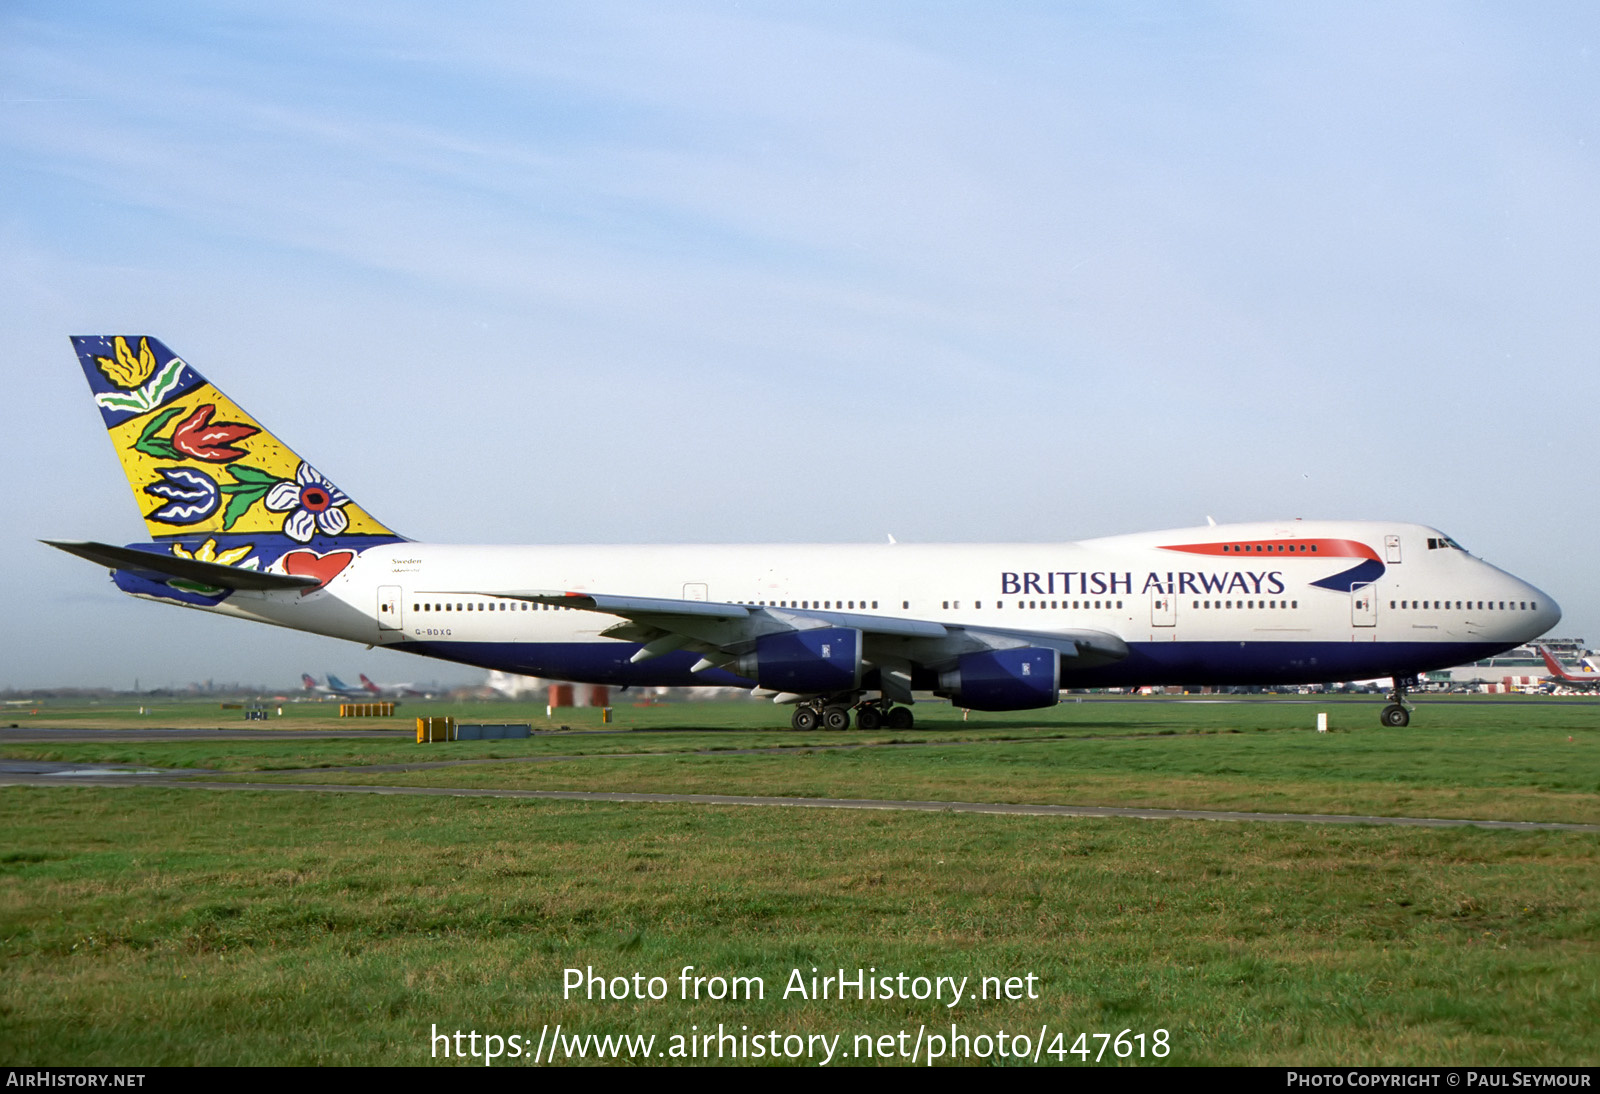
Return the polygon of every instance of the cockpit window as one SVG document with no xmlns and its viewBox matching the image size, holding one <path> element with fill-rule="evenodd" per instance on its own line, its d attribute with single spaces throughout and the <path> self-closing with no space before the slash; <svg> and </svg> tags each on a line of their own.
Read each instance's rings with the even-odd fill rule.
<svg viewBox="0 0 1600 1094">
<path fill-rule="evenodd" d="M 1427 546 L 1429 550 L 1440 549 L 1454 549 L 1467 553 L 1465 548 L 1449 537 L 1442 536 L 1438 537 L 1429 537 L 1427 540 Z"/>
</svg>

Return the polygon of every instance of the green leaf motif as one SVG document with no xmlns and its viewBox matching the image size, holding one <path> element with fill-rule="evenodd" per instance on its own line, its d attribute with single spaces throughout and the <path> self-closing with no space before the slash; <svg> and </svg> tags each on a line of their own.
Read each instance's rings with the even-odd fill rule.
<svg viewBox="0 0 1600 1094">
<path fill-rule="evenodd" d="M 237 482 L 247 484 L 264 486 L 268 490 L 282 480 L 273 475 L 252 467 L 237 465 L 228 466 L 227 469 Z"/>
<path fill-rule="evenodd" d="M 271 486 L 260 486 L 248 484 L 231 484 L 220 487 L 222 491 L 231 495 L 223 514 L 223 531 L 231 530 L 234 524 L 258 501 L 265 497 Z"/>
<path fill-rule="evenodd" d="M 151 407 L 158 406 L 176 385 L 185 364 L 180 358 L 173 357 L 151 384 L 142 391 Z"/>
<path fill-rule="evenodd" d="M 180 579 L 172 578 L 164 582 L 171 587 L 190 592 L 208 596 L 215 596 L 225 591 L 223 587 L 207 585 L 201 583 Z"/>
<path fill-rule="evenodd" d="M 137 392 L 133 394 L 113 393 L 103 393 L 95 396 L 96 405 L 118 410 L 135 411 L 151 409 L 142 401 Z"/>
<path fill-rule="evenodd" d="M 141 388 L 124 393 L 103 393 L 95 396 L 96 405 L 118 410 L 143 411 L 154 410 L 177 385 L 185 363 L 179 358 L 173 358 L 150 383 Z"/>
<path fill-rule="evenodd" d="M 175 407 L 153 418 L 146 426 L 132 447 L 138 451 L 164 459 L 180 460 L 184 458 L 175 448 L 170 440 L 156 436 L 171 420 L 185 412 L 184 407 Z"/>
</svg>

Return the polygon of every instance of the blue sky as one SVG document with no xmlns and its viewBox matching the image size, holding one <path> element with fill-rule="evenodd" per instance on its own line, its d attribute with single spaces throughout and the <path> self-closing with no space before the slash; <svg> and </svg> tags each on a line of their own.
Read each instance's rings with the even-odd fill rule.
<svg viewBox="0 0 1600 1094">
<path fill-rule="evenodd" d="M 148 332 L 164 339 L 379 517 L 415 538 L 486 542 L 1059 540 L 1196 523 L 1291 516 L 1414 520 L 1439 525 L 1480 555 L 1546 588 L 1567 611 L 1560 631 L 1600 640 L 1592 463 L 1600 286 L 1598 9 L 1586 4 L 546 4 L 57 4 L 12 0 L 0 7 L 0 336 L 5 353 L 3 569 L 9 622 L 0 652 L 0 686 L 293 680 L 301 670 L 397 679 L 461 679 L 451 667 L 127 600 L 90 566 L 37 545 L 38 537 L 139 540 L 144 530 L 65 339 L 72 333 Z"/>
</svg>

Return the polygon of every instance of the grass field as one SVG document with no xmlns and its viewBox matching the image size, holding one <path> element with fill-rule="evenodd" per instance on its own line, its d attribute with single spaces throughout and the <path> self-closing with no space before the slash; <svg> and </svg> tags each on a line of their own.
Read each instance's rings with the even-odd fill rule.
<svg viewBox="0 0 1600 1094">
<path fill-rule="evenodd" d="M 431 1027 L 532 1036 L 559 1022 L 568 1033 L 672 1035 L 725 1027 L 833 1037 L 847 1054 L 858 1036 L 958 1027 L 967 1034 L 1047 1030 L 1045 1061 L 1054 1035 L 1170 1032 L 1170 1063 L 1595 1063 L 1600 1037 L 1600 836 L 1587 833 L 1084 819 L 67 786 L 0 788 L 0 1057 L 12 1064 L 429 1063 Z M 398 740 L 3 743 L 0 755 L 225 770 L 233 779 L 1142 805 L 1600 822 L 1600 707 L 1583 703 L 1422 705 L 1410 730 L 1381 730 L 1373 702 L 1321 701 L 1317 705 L 1072 702 L 1038 717 L 920 710 L 915 732 L 796 735 L 761 704 L 621 708 L 618 731 L 426 746 Z M 936 1002 L 780 998 L 793 968 L 943 976 L 1037 976 L 1039 999 Z M 661 976 L 673 992 L 661 1002 L 563 1000 L 562 969 L 591 966 L 607 975 Z M 682 965 L 706 974 L 761 976 L 765 1000 L 683 1002 L 677 996 Z M 460 759 L 496 762 L 383 773 L 315 769 Z M 214 709 L 170 711 L 159 724 L 220 724 Z M 122 716 L 104 712 L 50 714 L 63 726 Z M 1332 711 L 1333 734 L 1310 731 L 1320 709 Z M 517 720 L 501 705 L 462 717 Z"/>
</svg>

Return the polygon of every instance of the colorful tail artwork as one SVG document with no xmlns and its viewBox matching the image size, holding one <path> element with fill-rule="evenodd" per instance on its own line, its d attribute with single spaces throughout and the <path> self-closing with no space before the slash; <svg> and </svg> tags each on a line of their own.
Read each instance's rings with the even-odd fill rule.
<svg viewBox="0 0 1600 1094">
<path fill-rule="evenodd" d="M 154 337 L 118 335 L 72 337 L 72 341 L 148 529 L 158 548 L 179 558 L 246 569 L 314 576 L 326 582 L 365 547 L 404 539 L 390 530 Z M 197 588 L 192 598 L 179 589 L 176 599 L 215 599 Z M 159 595 L 174 596 L 170 582 Z"/>
</svg>

